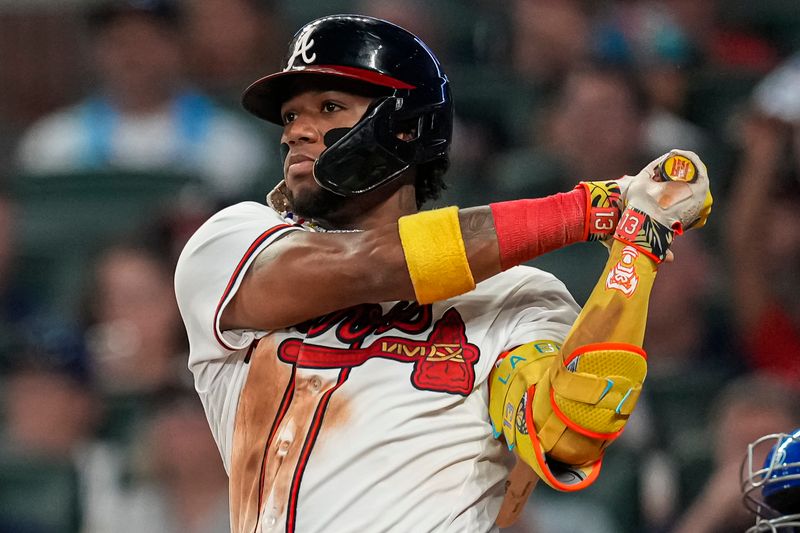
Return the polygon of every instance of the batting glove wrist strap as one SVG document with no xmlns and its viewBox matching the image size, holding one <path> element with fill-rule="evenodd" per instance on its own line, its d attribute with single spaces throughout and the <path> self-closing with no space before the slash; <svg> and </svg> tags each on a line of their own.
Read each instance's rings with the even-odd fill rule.
<svg viewBox="0 0 800 533">
<path fill-rule="evenodd" d="M 657 221 L 642 211 L 633 207 L 628 207 L 623 214 L 614 234 L 615 239 L 634 247 L 658 263 L 663 262 L 673 241 L 675 231 Z"/>
<path fill-rule="evenodd" d="M 622 195 L 630 180 L 630 176 L 625 176 L 617 180 L 597 181 L 590 181 L 580 182 L 575 189 L 582 188 L 586 193 L 586 213 L 583 240 L 588 241 L 603 241 L 612 237 L 618 222 L 623 204 Z"/>
</svg>

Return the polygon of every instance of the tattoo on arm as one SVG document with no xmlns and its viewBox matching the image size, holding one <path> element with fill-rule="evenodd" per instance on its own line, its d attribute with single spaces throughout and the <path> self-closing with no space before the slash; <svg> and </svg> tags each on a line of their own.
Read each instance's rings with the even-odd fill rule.
<svg viewBox="0 0 800 533">
<path fill-rule="evenodd" d="M 466 240 L 481 239 L 489 238 L 496 239 L 494 221 L 490 207 L 484 206 L 464 209 L 460 213 L 460 221 L 462 234 Z"/>
<path fill-rule="evenodd" d="M 468 261 L 476 282 L 501 272 L 499 250 L 493 217 L 490 207 L 485 206 L 463 209 L 459 213 L 459 220 L 467 254 Z"/>
</svg>

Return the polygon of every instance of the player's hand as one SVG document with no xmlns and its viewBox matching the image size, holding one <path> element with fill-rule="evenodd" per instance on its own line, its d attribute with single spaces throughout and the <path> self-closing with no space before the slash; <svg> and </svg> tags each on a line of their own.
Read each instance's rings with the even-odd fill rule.
<svg viewBox="0 0 800 533">
<path fill-rule="evenodd" d="M 624 196 L 625 209 L 616 228 L 615 238 L 640 249 L 659 262 L 666 259 L 674 234 L 680 234 L 686 229 L 704 226 L 709 215 L 713 201 L 710 191 L 708 173 L 705 165 L 695 153 L 676 149 L 652 161 L 630 181 Z"/>
<path fill-rule="evenodd" d="M 701 227 L 705 224 L 710 213 L 713 200 L 706 166 L 695 152 L 674 149 L 646 165 L 632 180 L 623 197 L 627 207 L 633 207 L 647 214 L 655 220 L 680 234 L 685 229 Z"/>
<path fill-rule="evenodd" d="M 605 246 L 609 247 L 615 229 L 625 205 L 624 199 L 628 189 L 634 178 L 626 175 L 612 180 L 580 182 L 576 188 L 583 187 L 586 193 L 588 203 L 587 210 L 587 228 L 586 241 L 601 241 Z"/>
</svg>

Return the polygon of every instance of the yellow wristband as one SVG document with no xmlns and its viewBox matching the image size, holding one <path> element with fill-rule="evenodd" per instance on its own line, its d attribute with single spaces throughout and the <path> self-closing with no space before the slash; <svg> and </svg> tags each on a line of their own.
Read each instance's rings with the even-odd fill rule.
<svg viewBox="0 0 800 533">
<path fill-rule="evenodd" d="M 399 233 L 407 265 L 417 300 L 422 305 L 446 299 L 473 290 L 475 283 L 467 260 L 465 247 L 460 228 L 457 207 L 450 207 L 401 217 L 398 222 Z"/>
</svg>

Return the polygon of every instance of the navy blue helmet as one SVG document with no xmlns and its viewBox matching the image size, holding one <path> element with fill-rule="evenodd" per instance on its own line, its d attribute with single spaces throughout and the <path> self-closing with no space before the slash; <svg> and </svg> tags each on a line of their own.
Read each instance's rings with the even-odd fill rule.
<svg viewBox="0 0 800 533">
<path fill-rule="evenodd" d="M 242 100 L 244 108 L 262 119 L 282 125 L 280 106 L 287 100 L 298 77 L 334 78 L 373 90 L 376 98 L 359 122 L 351 128 L 338 128 L 325 136 L 326 149 L 314 165 L 314 177 L 321 187 L 343 196 L 350 196 L 370 191 L 398 177 L 412 165 L 438 163 L 446 169 L 452 134 L 453 112 L 449 82 L 433 52 L 415 35 L 390 22 L 360 15 L 332 15 L 315 20 L 305 25 L 294 35 L 280 71 L 257 80 L 245 90 Z"/>
</svg>

